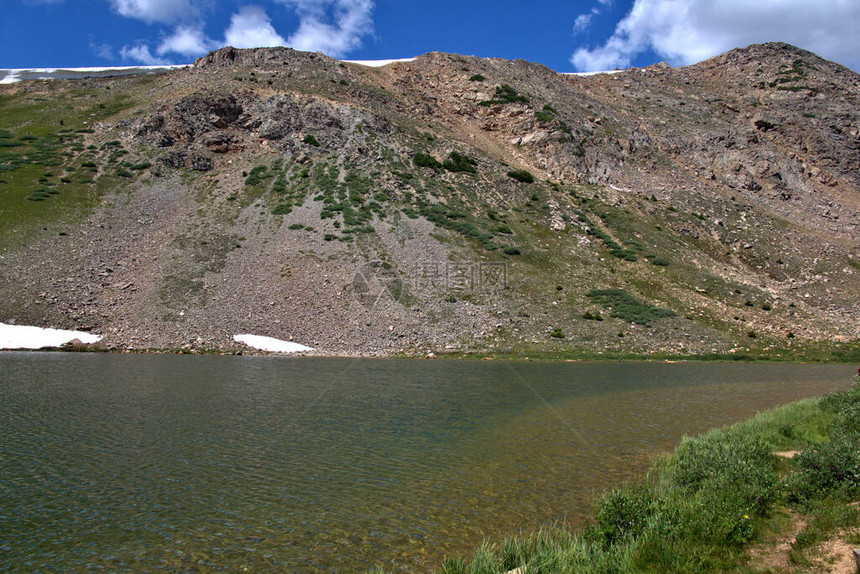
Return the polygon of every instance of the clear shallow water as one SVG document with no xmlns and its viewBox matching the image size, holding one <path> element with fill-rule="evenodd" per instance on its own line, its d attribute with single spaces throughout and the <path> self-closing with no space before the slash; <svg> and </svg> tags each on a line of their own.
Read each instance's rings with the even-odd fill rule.
<svg viewBox="0 0 860 574">
<path fill-rule="evenodd" d="M 114 571 L 118 570 L 352 572 L 382 565 L 393 571 L 431 571 L 443 555 L 467 552 L 482 541 L 558 520 L 582 520 L 595 491 L 641 475 L 657 452 L 670 450 L 682 436 L 733 422 L 775 405 L 848 387 L 853 370 L 851 365 L 646 364 L 524 363 L 23 353 L 3 353 L 0 364 L 0 571 Z"/>
</svg>

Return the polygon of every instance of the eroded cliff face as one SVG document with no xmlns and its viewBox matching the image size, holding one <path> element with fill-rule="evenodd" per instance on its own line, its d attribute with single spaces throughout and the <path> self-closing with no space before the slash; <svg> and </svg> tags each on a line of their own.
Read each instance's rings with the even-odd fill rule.
<svg viewBox="0 0 860 574">
<path fill-rule="evenodd" d="M 464 352 L 578 353 L 609 352 L 662 353 L 793 352 L 798 347 L 823 346 L 836 353 L 856 348 L 860 333 L 856 320 L 860 297 L 860 75 L 785 44 L 767 44 L 734 51 L 685 69 L 660 65 L 586 77 L 560 75 L 538 64 L 433 53 L 377 70 L 288 49 L 220 50 L 198 60 L 194 67 L 155 77 L 24 83 L 3 89 L 3 184 L 1 281 L 6 288 L 0 319 L 98 330 L 107 346 L 142 348 L 233 348 L 232 333 L 251 332 L 310 344 L 324 353 L 365 354 Z"/>
</svg>

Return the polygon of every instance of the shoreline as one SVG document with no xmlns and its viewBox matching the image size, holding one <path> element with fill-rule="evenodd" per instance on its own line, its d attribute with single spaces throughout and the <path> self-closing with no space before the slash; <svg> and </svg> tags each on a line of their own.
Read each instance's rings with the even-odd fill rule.
<svg viewBox="0 0 860 574">
<path fill-rule="evenodd" d="M 776 356 L 765 353 L 672 355 L 624 353 L 609 354 L 605 353 L 552 354 L 518 353 L 495 354 L 487 352 L 447 352 L 441 351 L 430 356 L 424 353 L 406 354 L 402 353 L 382 354 L 353 354 L 321 351 L 317 349 L 312 352 L 284 352 L 268 351 L 250 348 L 151 348 L 105 347 L 94 345 L 65 345 L 37 348 L 2 348 L 0 353 L 22 352 L 29 353 L 68 353 L 170 355 L 227 356 L 293 357 L 349 359 L 428 360 L 459 361 L 482 361 L 552 363 L 711 363 L 831 364 L 850 364 L 860 362 L 860 345 L 843 355 L 817 352 L 813 354 L 801 353 L 791 356 Z"/>
<path fill-rule="evenodd" d="M 860 480 L 855 471 L 860 462 L 860 428 L 854 419 L 860 404 L 860 375 L 854 375 L 847 389 L 821 397 L 796 401 L 760 412 L 747 420 L 682 439 L 672 451 L 656 456 L 645 476 L 604 491 L 596 499 L 592 517 L 580 526 L 555 524 L 509 536 L 499 544 L 484 543 L 468 556 L 446 558 L 437 570 L 443 574 L 523 573 L 535 567 L 540 571 L 617 572 L 661 571 L 856 572 L 855 555 L 860 544 Z"/>
</svg>

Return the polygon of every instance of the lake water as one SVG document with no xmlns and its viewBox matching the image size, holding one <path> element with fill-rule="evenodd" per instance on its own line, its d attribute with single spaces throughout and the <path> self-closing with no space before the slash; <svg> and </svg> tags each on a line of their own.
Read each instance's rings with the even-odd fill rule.
<svg viewBox="0 0 860 574">
<path fill-rule="evenodd" d="M 582 521 L 596 492 L 642 474 L 657 453 L 670 450 L 682 436 L 740 420 L 774 405 L 849 387 L 855 367 L 848 365 L 523 363 L 398 360 L 25 353 L 0 353 L 0 570 L 36 571 L 355 572 L 381 565 L 394 572 L 431 571 L 444 555 L 467 553 L 480 542 L 556 521 Z"/>
</svg>

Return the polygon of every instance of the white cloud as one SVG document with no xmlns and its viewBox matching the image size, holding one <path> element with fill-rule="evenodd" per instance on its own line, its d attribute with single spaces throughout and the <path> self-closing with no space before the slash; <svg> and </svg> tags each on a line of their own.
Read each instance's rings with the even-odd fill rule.
<svg viewBox="0 0 860 574">
<path fill-rule="evenodd" d="M 120 55 L 123 60 L 133 61 L 145 65 L 169 65 L 174 63 L 168 59 L 153 55 L 150 50 L 149 46 L 141 41 L 135 45 L 122 47 Z"/>
<path fill-rule="evenodd" d="M 571 61 L 578 70 L 589 71 L 629 66 L 637 55 L 650 49 L 674 65 L 690 64 L 734 48 L 756 43 L 775 41 L 787 42 L 860 70 L 860 2 L 852 0 L 759 0 L 754 2 L 746 0 L 636 0 L 632 9 L 617 25 L 613 34 L 604 44 L 593 49 L 579 49 L 572 55 Z"/>
<path fill-rule="evenodd" d="M 100 59 L 111 61 L 116 59 L 113 47 L 105 43 L 96 43 L 94 35 L 89 35 L 89 51 Z"/>
<path fill-rule="evenodd" d="M 288 38 L 288 44 L 296 49 L 308 51 L 321 51 L 331 56 L 340 56 L 361 46 L 362 38 L 373 33 L 373 21 L 371 17 L 374 6 L 373 0 L 279 0 L 283 3 L 294 8 L 300 20 L 299 28 Z"/>
<path fill-rule="evenodd" d="M 168 53 L 176 53 L 186 56 L 200 56 L 211 50 L 218 48 L 220 44 L 206 37 L 201 28 L 192 26 L 180 26 L 175 29 L 173 34 L 164 39 L 157 49 L 157 53 L 162 56 Z"/>
<path fill-rule="evenodd" d="M 231 18 L 231 24 L 225 33 L 227 45 L 237 48 L 247 48 L 281 46 L 285 44 L 285 40 L 277 33 L 265 11 L 260 6 L 244 6 L 235 14 Z"/>
<path fill-rule="evenodd" d="M 600 10 L 597 8 L 592 8 L 591 12 L 579 15 L 575 20 L 574 25 L 574 34 L 578 34 L 586 30 L 590 26 L 592 21 L 594 17 L 600 14 Z"/>
<path fill-rule="evenodd" d="M 111 0 L 114 9 L 122 16 L 141 20 L 150 23 L 172 23 L 190 19 L 198 15 L 198 11 L 190 0 Z"/>
</svg>

